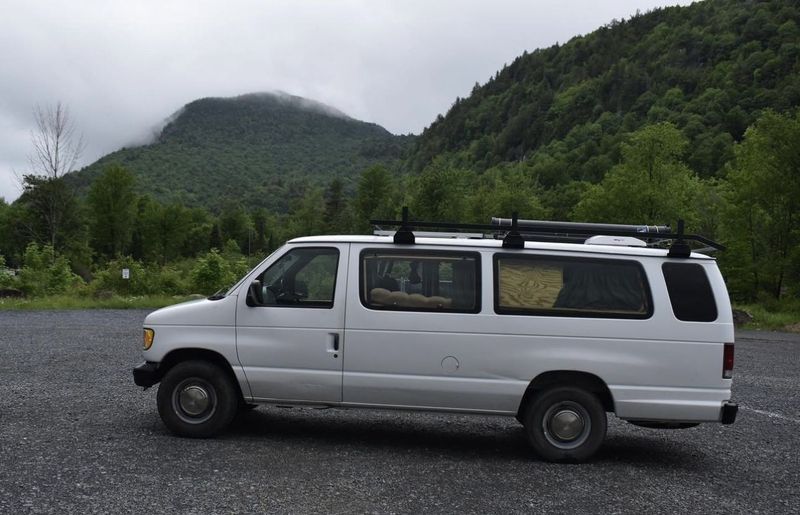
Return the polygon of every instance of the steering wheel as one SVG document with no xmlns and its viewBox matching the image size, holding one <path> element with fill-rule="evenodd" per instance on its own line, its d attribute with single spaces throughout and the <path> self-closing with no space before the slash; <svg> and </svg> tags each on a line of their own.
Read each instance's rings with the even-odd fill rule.
<svg viewBox="0 0 800 515">
<path fill-rule="evenodd" d="M 284 290 L 283 279 L 280 279 L 278 283 L 268 286 L 267 289 L 274 297 L 277 304 L 296 304 L 307 297 L 307 294 Z"/>
</svg>

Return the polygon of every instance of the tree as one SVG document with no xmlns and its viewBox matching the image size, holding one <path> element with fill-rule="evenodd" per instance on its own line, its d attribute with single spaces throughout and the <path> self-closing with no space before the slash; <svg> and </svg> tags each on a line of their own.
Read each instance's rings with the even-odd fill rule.
<svg viewBox="0 0 800 515">
<path fill-rule="evenodd" d="M 181 255 L 191 222 L 191 213 L 186 207 L 178 203 L 172 203 L 165 206 L 149 199 L 143 207 L 140 203 L 141 217 L 139 221 L 142 246 L 142 252 L 147 259 L 159 262 L 162 266 Z"/>
<path fill-rule="evenodd" d="M 252 250 L 257 253 L 268 253 L 272 251 L 269 241 L 274 231 L 276 223 L 275 216 L 263 208 L 258 208 L 251 213 L 255 235 Z"/>
<path fill-rule="evenodd" d="M 110 259 L 127 253 L 130 247 L 136 211 L 136 196 L 134 192 L 135 178 L 127 169 L 119 165 L 111 165 L 92 184 L 89 191 L 87 200 L 91 213 L 91 232 L 93 245 L 96 251 Z"/>
<path fill-rule="evenodd" d="M 793 280 L 795 287 L 800 276 L 800 166 L 800 111 L 791 116 L 768 111 L 746 131 L 743 142 L 735 148 L 736 163 L 729 173 L 728 206 L 724 223 L 724 232 L 731 246 L 723 261 L 736 278 L 736 289 L 752 298 L 761 290 L 778 299 L 783 295 L 788 279 Z"/>
<path fill-rule="evenodd" d="M 219 225 L 223 241 L 235 240 L 240 247 L 240 251 L 249 254 L 249 247 L 252 247 L 253 233 L 252 220 L 242 205 L 232 201 L 226 203 L 219 217 Z"/>
<path fill-rule="evenodd" d="M 356 220 L 355 224 L 359 231 L 370 229 L 369 220 L 379 218 L 393 218 L 397 209 L 394 202 L 394 185 L 389 171 L 383 165 L 375 165 L 365 170 L 362 174 L 357 186 L 356 195 L 354 201 Z"/>
<path fill-rule="evenodd" d="M 425 220 L 459 222 L 463 220 L 466 212 L 466 197 L 471 177 L 469 172 L 451 167 L 445 159 L 440 157 L 436 159 L 422 171 L 422 173 L 414 179 L 413 197 L 409 203 L 414 218 Z"/>
<path fill-rule="evenodd" d="M 204 208 L 188 208 L 188 227 L 181 251 L 181 255 L 191 257 L 199 255 L 206 252 L 211 248 L 209 245 L 209 234 L 214 226 L 211 216 Z"/>
<path fill-rule="evenodd" d="M 24 178 L 24 190 L 17 203 L 25 208 L 16 222 L 23 226 L 28 240 L 49 245 L 58 253 L 66 253 L 74 264 L 85 259 L 87 246 L 86 222 L 82 207 L 71 188 L 64 182 L 63 178 L 52 179 L 40 176 L 29 175 Z"/>
<path fill-rule="evenodd" d="M 340 234 L 349 232 L 352 223 L 349 206 L 344 194 L 342 181 L 337 177 L 332 180 L 325 194 L 325 218 L 328 225 L 327 231 L 334 234 Z"/>
<path fill-rule="evenodd" d="M 46 242 L 57 251 L 63 250 L 68 239 L 74 239 L 74 235 L 69 233 L 69 228 L 74 222 L 77 212 L 77 205 L 72 188 L 63 182 L 63 176 L 74 168 L 84 148 L 82 137 L 75 132 L 75 127 L 67 108 L 59 102 L 54 106 L 41 107 L 37 105 L 34 109 L 34 117 L 36 128 L 31 134 L 34 151 L 29 157 L 30 172 L 22 177 L 23 192 L 33 216 L 33 220 L 29 228 L 32 236 L 38 241 Z"/>
<path fill-rule="evenodd" d="M 58 102 L 56 105 L 43 107 L 38 105 L 34 108 L 34 117 L 36 128 L 31 134 L 34 152 L 29 159 L 32 174 L 50 179 L 58 179 L 73 169 L 77 163 L 84 149 L 84 144 L 82 136 L 76 133 L 75 126 L 67 107 Z"/>
<path fill-rule="evenodd" d="M 541 205 L 539 188 L 529 174 L 527 174 L 524 166 L 517 164 L 500 166 L 486 171 L 477 178 L 477 185 L 472 189 L 473 193 L 469 195 L 468 199 L 470 218 L 472 222 L 488 224 L 493 216 L 504 217 L 511 217 L 514 212 L 518 213 L 521 218 L 542 219 L 549 217 L 549 211 Z"/>
<path fill-rule="evenodd" d="M 655 224 L 670 223 L 683 218 L 691 225 L 696 222 L 696 210 L 693 204 L 694 197 L 699 188 L 699 178 L 681 161 L 688 144 L 686 137 L 671 123 L 662 123 L 644 127 L 631 135 L 628 142 L 622 146 L 622 163 L 612 168 L 600 183 L 589 188 L 574 210 L 574 216 L 577 220 L 602 222 Z"/>
<path fill-rule="evenodd" d="M 326 232 L 324 195 L 322 189 L 314 187 L 309 187 L 304 196 L 297 206 L 290 215 L 290 237 L 323 234 Z"/>
</svg>

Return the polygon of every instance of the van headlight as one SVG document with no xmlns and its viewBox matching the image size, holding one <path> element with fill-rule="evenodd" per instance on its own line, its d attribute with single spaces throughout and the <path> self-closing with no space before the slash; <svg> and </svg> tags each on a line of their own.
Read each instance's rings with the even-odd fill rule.
<svg viewBox="0 0 800 515">
<path fill-rule="evenodd" d="M 145 351 L 150 349 L 153 343 L 154 339 L 154 330 L 149 328 L 144 328 L 143 341 L 143 348 Z"/>
</svg>

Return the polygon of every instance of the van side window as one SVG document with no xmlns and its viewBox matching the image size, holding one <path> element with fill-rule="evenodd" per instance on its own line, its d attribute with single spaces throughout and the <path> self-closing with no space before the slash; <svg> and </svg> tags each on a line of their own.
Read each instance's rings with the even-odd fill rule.
<svg viewBox="0 0 800 515">
<path fill-rule="evenodd" d="M 499 314 L 616 318 L 649 318 L 652 314 L 651 296 L 644 271 L 639 263 L 632 261 L 552 256 L 528 256 L 505 254 L 496 254 L 494 260 L 495 290 L 495 311 Z"/>
<path fill-rule="evenodd" d="M 702 265 L 690 263 L 663 263 L 662 269 L 674 315 L 678 319 L 684 321 L 710 322 L 716 320 L 718 315 L 714 296 L 707 275 Z"/>
<path fill-rule="evenodd" d="M 368 249 L 362 252 L 360 258 L 360 294 L 363 306 L 372 309 L 414 311 L 456 312 L 475 313 L 480 311 L 479 253 L 417 250 L 401 251 Z"/>
<path fill-rule="evenodd" d="M 337 248 L 298 248 L 289 251 L 270 267 L 260 276 L 262 297 L 259 301 L 261 306 L 280 306 L 326 308 L 332 308 L 334 296 L 339 253 Z"/>
</svg>

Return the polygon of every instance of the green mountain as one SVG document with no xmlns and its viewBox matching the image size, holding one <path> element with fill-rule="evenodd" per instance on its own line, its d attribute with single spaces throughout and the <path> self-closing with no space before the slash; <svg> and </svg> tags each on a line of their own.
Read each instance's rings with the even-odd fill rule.
<svg viewBox="0 0 800 515">
<path fill-rule="evenodd" d="M 480 171 L 505 162 L 523 162 L 543 186 L 550 189 L 578 179 L 597 183 L 620 158 L 620 148 L 625 135 L 647 124 L 667 121 L 676 125 L 687 136 L 691 146 L 685 161 L 702 177 L 716 176 L 733 156 L 733 142 L 741 140 L 745 130 L 766 107 L 783 112 L 800 106 L 800 5 L 794 0 L 747 1 L 735 0 L 708 0 L 687 6 L 660 9 L 609 24 L 586 36 L 576 37 L 565 44 L 522 54 L 483 85 L 476 84 L 468 98 L 457 99 L 445 116 L 440 116 L 418 138 L 409 158 L 409 169 L 421 170 L 439 156 L 458 166 Z"/>
<path fill-rule="evenodd" d="M 303 194 L 308 185 L 324 187 L 336 177 L 341 178 L 346 190 L 365 168 L 377 163 L 396 167 L 411 137 L 393 135 L 378 125 L 355 120 L 329 106 L 302 98 L 281 93 L 261 93 L 229 98 L 205 98 L 189 103 L 171 117 L 153 143 L 142 146 L 122 149 L 107 155 L 83 169 L 67 176 L 80 190 L 85 190 L 107 165 L 117 162 L 135 173 L 138 189 L 164 201 L 178 200 L 190 206 L 219 207 L 229 199 L 240 200 L 249 207 L 265 207 L 274 212 L 287 212 L 292 200 Z"/>
</svg>

